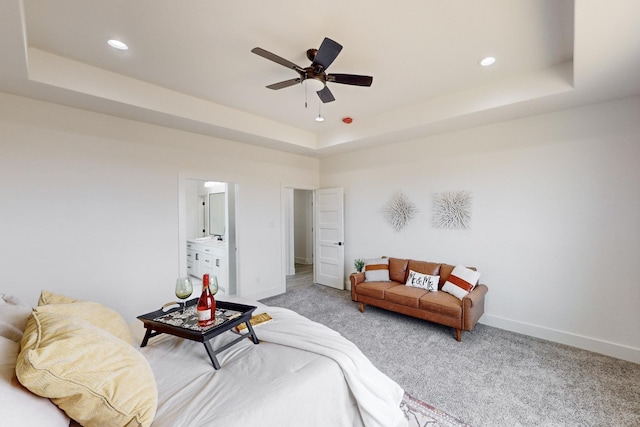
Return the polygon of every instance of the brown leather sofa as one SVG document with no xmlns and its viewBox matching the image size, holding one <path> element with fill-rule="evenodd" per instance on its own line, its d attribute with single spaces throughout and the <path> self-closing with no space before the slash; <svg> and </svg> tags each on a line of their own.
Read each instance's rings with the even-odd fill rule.
<svg viewBox="0 0 640 427">
<path fill-rule="evenodd" d="M 454 296 L 441 290 L 455 266 L 446 264 L 435 263 L 405 259 L 389 258 L 389 275 L 390 281 L 374 282 L 365 282 L 365 272 L 355 273 L 350 275 L 352 300 L 360 303 L 360 311 L 364 313 L 364 305 L 367 304 L 411 316 L 455 328 L 457 341 L 461 341 L 461 331 L 471 331 L 484 312 L 484 297 L 488 290 L 487 286 L 483 284 L 478 284 L 461 300 Z M 424 274 L 440 276 L 437 292 L 405 285 L 410 270 Z"/>
</svg>

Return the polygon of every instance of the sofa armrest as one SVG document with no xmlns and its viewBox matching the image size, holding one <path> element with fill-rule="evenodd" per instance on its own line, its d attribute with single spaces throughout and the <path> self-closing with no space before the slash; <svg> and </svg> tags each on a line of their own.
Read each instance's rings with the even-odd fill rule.
<svg viewBox="0 0 640 427">
<path fill-rule="evenodd" d="M 358 284 L 364 282 L 365 280 L 365 273 L 363 272 L 359 272 L 357 273 L 353 273 L 350 275 L 351 291 L 352 299 L 353 301 L 357 301 L 357 295 L 356 288 Z"/>
<path fill-rule="evenodd" d="M 470 300 L 470 306 L 468 307 L 473 307 L 478 304 L 484 299 L 484 295 L 488 292 L 488 287 L 483 284 L 477 284 L 472 291 L 465 296 L 463 300 L 463 305 L 465 300 Z"/>
<path fill-rule="evenodd" d="M 488 291 L 488 286 L 479 283 L 462 301 L 463 311 L 462 330 L 471 331 L 484 312 L 484 299 L 485 295 Z"/>
</svg>

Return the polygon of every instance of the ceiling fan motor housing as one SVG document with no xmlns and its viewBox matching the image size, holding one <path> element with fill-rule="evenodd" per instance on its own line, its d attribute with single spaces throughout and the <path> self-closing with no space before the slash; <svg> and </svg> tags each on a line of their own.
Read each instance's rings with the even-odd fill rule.
<svg viewBox="0 0 640 427">
<path fill-rule="evenodd" d="M 313 62 L 316 56 L 318 50 L 314 48 L 311 48 L 306 51 L 306 55 L 308 59 L 312 62 Z"/>
</svg>

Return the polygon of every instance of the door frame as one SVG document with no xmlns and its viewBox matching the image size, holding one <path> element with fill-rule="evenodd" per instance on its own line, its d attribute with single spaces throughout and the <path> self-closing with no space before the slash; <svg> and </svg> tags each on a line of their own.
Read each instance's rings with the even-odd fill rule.
<svg viewBox="0 0 640 427">
<path fill-rule="evenodd" d="M 291 216 L 292 208 L 291 204 L 293 200 L 293 190 L 307 190 L 313 192 L 313 205 L 311 214 L 313 227 L 312 238 L 312 243 L 313 253 L 312 260 L 314 268 L 313 277 L 315 281 L 315 270 L 318 262 L 316 260 L 317 256 L 315 248 L 317 228 L 315 224 L 316 220 L 315 216 L 316 196 L 316 190 L 322 189 L 322 187 L 316 186 L 295 185 L 281 184 L 281 260 L 281 282 L 277 293 L 281 294 L 286 293 L 286 277 L 289 270 L 288 261 L 290 243 L 287 238 L 288 227 L 292 225 L 292 220 Z M 343 289 L 347 289 L 346 283 L 343 283 Z"/>
<path fill-rule="evenodd" d="M 178 172 L 178 269 L 179 277 L 187 277 L 187 253 L 186 242 L 187 238 L 186 213 L 186 180 L 205 181 L 223 182 L 230 186 L 234 186 L 233 226 L 234 230 L 227 230 L 227 239 L 233 238 L 233 248 L 228 241 L 227 251 L 228 257 L 228 279 L 235 278 L 235 295 L 241 295 L 240 264 L 240 254 L 238 245 L 240 228 L 238 222 L 239 217 L 238 213 L 239 199 L 239 184 L 234 181 L 230 181 L 223 178 L 217 177 L 207 174 L 198 174 L 186 172 Z M 227 213 L 231 215 L 230 207 L 227 205 Z M 231 218 L 227 218 L 227 223 L 231 222 Z"/>
<path fill-rule="evenodd" d="M 287 238 L 288 232 L 293 225 L 292 210 L 293 212 L 293 190 L 304 190 L 314 192 L 313 198 L 315 199 L 315 191 L 319 188 L 315 186 L 294 185 L 281 184 L 281 260 L 281 282 L 277 293 L 281 294 L 286 293 L 286 277 L 289 270 L 288 262 L 289 258 L 290 243 Z M 312 235 L 312 247 L 315 248 L 315 229 Z M 315 251 L 313 252 L 312 260 L 315 270 Z M 312 224 L 314 224 L 314 213 L 312 208 Z"/>
</svg>

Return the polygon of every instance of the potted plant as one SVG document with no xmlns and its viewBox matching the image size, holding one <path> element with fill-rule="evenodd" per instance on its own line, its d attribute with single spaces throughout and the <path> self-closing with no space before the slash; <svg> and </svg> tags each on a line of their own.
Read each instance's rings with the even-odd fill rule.
<svg viewBox="0 0 640 427">
<path fill-rule="evenodd" d="M 364 267 L 365 263 L 363 259 L 356 259 L 354 262 L 354 266 L 357 272 L 362 272 L 362 271 Z"/>
</svg>

